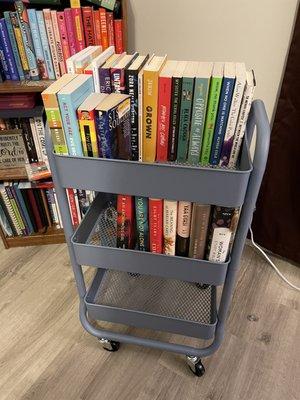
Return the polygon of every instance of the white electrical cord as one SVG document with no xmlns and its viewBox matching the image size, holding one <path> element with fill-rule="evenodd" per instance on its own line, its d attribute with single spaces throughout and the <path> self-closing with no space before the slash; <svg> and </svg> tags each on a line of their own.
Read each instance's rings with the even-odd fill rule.
<svg viewBox="0 0 300 400">
<path fill-rule="evenodd" d="M 265 258 L 273 268 L 275 271 L 280 277 L 282 279 L 291 287 L 297 290 L 298 291 L 300 291 L 300 287 L 298 287 L 289 281 L 288 280 L 279 270 L 276 266 L 268 256 L 260 247 L 260 246 L 255 243 L 254 240 L 252 228 L 250 226 L 250 229 L 251 241 L 253 245 Z"/>
</svg>

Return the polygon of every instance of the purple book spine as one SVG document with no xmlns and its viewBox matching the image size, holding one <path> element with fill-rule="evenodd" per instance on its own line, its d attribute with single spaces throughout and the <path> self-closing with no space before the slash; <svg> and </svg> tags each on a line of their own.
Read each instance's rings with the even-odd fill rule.
<svg viewBox="0 0 300 400">
<path fill-rule="evenodd" d="M 7 63 L 10 76 L 12 80 L 16 81 L 20 80 L 12 48 L 9 37 L 8 31 L 5 23 L 5 19 L 3 17 L 0 21 L 0 31 L 2 47 L 3 52 Z"/>
<path fill-rule="evenodd" d="M 108 94 L 112 93 L 111 83 L 110 70 L 111 69 L 105 68 L 100 68 L 99 72 L 100 90 L 101 93 L 108 93 Z"/>
</svg>

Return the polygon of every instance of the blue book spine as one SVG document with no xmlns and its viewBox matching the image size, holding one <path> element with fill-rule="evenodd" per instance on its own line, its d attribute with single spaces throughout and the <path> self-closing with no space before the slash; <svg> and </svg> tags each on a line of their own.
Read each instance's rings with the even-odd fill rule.
<svg viewBox="0 0 300 400">
<path fill-rule="evenodd" d="M 116 144 L 116 139 L 114 130 L 112 128 L 112 124 L 108 121 L 111 119 L 112 121 L 112 114 L 109 112 L 105 112 L 99 111 L 96 117 L 96 124 L 97 134 L 99 139 L 101 151 L 101 156 L 104 158 L 115 158 L 117 145 Z"/>
<path fill-rule="evenodd" d="M 220 154 L 221 152 L 229 114 L 231 102 L 235 81 L 235 78 L 228 78 L 224 77 L 220 96 L 218 112 L 216 122 L 211 150 L 210 157 L 210 164 L 214 165 L 218 165 L 220 160 Z"/>
<path fill-rule="evenodd" d="M 99 71 L 100 90 L 100 93 L 106 93 L 110 94 L 112 92 L 111 83 L 110 69 L 108 68 L 100 68 Z"/>
<path fill-rule="evenodd" d="M 33 226 L 30 219 L 27 209 L 20 190 L 17 183 L 14 183 L 13 185 L 15 196 L 16 194 L 16 199 L 18 202 L 20 207 L 19 208 L 23 219 L 26 224 L 27 230 L 28 230 L 28 234 L 32 234 L 34 231 Z"/>
<path fill-rule="evenodd" d="M 39 71 L 39 74 L 42 79 L 46 79 L 48 78 L 48 74 L 42 45 L 40 35 L 37 19 L 36 10 L 34 9 L 27 9 L 29 24 L 31 32 L 34 48 L 37 62 L 37 66 Z"/>
<path fill-rule="evenodd" d="M 43 11 L 36 11 L 36 14 L 39 31 L 40 35 L 41 43 L 43 50 L 44 57 L 49 79 L 55 79 L 55 74 L 52 61 L 51 54 L 46 31 L 45 24 L 43 16 Z"/>
<path fill-rule="evenodd" d="M 135 197 L 136 224 L 137 238 L 137 244 L 138 250 L 143 251 L 149 251 L 149 235 L 148 212 L 148 198 L 144 197 Z"/>
<path fill-rule="evenodd" d="M 16 81 L 20 80 L 13 52 L 9 38 L 8 30 L 7 29 L 4 18 L 3 18 L 1 19 L 0 20 L 0 33 L 2 44 L 2 49 L 4 53 L 10 75 L 12 80 Z"/>
<path fill-rule="evenodd" d="M 3 13 L 8 33 L 14 57 L 20 80 L 25 80 L 25 77 L 21 62 L 16 41 L 14 34 L 13 28 L 10 17 L 10 13 L 7 11 Z"/>
<path fill-rule="evenodd" d="M 5 58 L 4 52 L 2 47 L 3 47 L 2 41 L 0 35 L 0 57 L 2 69 L 3 75 L 6 80 L 11 80 L 11 77 L 9 71 L 7 62 Z"/>
</svg>

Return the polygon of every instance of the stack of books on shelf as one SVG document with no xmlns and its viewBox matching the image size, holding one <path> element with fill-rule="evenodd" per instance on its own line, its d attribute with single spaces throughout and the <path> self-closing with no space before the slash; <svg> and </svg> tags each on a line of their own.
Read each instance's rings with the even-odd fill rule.
<svg viewBox="0 0 300 400">
<path fill-rule="evenodd" d="M 58 11 L 46 8 L 42 10 L 28 9 L 22 1 L 14 1 L 15 11 L 5 11 L 0 21 L 0 80 L 11 80 L 16 81 L 28 79 L 32 80 L 49 79 L 57 79 L 67 72 L 66 60 L 77 53 L 92 46 L 97 46 L 99 52 L 106 49 L 110 46 L 114 46 L 116 53 L 123 53 L 124 49 L 123 34 L 123 20 L 113 12 L 104 8 L 108 2 L 103 2 L 104 7 L 88 6 L 62 9 Z"/>
</svg>

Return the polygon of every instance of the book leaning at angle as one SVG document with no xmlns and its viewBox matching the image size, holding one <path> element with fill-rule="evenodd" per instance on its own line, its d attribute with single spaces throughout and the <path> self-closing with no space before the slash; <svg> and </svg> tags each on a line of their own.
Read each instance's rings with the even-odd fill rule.
<svg viewBox="0 0 300 400">
<path fill-rule="evenodd" d="M 163 211 L 163 242 L 164 254 L 171 255 L 175 255 L 176 232 L 177 224 L 177 201 L 169 200 L 164 200 Z"/>
<path fill-rule="evenodd" d="M 87 51 L 82 54 L 78 57 L 75 58 L 74 63 L 75 69 L 75 73 L 84 73 L 85 68 L 98 56 L 102 53 L 102 47 L 100 46 L 90 46 Z"/>
<path fill-rule="evenodd" d="M 66 60 L 66 65 L 68 74 L 69 73 L 75 73 L 76 67 L 75 61 L 80 58 L 85 57 L 83 56 L 91 50 L 89 49 L 93 46 L 90 46 L 86 48 L 73 55 Z"/>
</svg>

